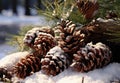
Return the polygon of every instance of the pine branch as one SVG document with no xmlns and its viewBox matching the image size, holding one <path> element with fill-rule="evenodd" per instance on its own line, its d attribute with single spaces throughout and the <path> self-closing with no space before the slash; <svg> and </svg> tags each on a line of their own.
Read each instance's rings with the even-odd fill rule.
<svg viewBox="0 0 120 83">
<path fill-rule="evenodd" d="M 68 1 L 64 0 L 66 1 L 60 0 L 55 0 L 54 2 L 48 1 L 44 1 L 42 2 L 46 8 L 45 10 L 40 10 L 38 9 L 39 14 L 42 15 L 43 15 L 51 19 L 52 17 L 52 20 L 60 20 L 61 18 L 66 19 L 68 19 L 69 18 L 71 13 L 73 13 L 73 10 L 75 6 L 75 2 L 73 1 Z"/>
</svg>

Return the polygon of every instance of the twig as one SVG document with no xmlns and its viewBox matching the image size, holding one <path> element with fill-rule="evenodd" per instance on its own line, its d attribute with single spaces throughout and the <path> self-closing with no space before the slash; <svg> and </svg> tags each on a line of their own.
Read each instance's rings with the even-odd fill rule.
<svg viewBox="0 0 120 83">
<path fill-rule="evenodd" d="M 84 77 L 82 77 L 82 83 L 84 83 Z"/>
</svg>

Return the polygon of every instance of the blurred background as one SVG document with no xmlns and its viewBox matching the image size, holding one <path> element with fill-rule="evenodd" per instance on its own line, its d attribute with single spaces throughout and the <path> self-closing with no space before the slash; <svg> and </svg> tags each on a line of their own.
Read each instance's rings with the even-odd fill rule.
<svg viewBox="0 0 120 83">
<path fill-rule="evenodd" d="M 38 9 L 44 10 L 44 6 L 42 5 L 41 0 L 0 0 L 0 58 L 1 58 L 10 52 L 16 50 L 16 48 L 10 45 L 6 44 L 6 42 L 10 39 L 11 35 L 19 34 L 18 33 L 20 28 L 27 25 L 45 25 L 45 20 L 43 16 L 38 15 L 37 10 Z"/>
<path fill-rule="evenodd" d="M 30 30 L 32 25 L 32 28 L 36 26 L 49 26 L 53 27 L 55 24 L 57 22 L 61 20 L 61 18 L 66 19 L 72 20 L 75 23 L 81 25 L 81 24 L 84 25 L 88 23 L 94 19 L 98 18 L 102 18 L 107 19 L 117 18 L 118 22 L 118 26 L 119 25 L 120 11 L 120 0 L 97 0 L 97 3 L 96 0 L 81 0 L 87 4 L 87 2 L 91 4 L 90 5 L 92 4 L 92 6 L 86 5 L 85 4 L 80 6 L 80 7 L 76 5 L 79 4 L 77 5 L 81 4 L 75 0 L 0 0 L 0 59 L 6 55 L 12 52 L 19 51 L 26 51 L 23 49 L 24 47 L 23 40 L 24 36 L 28 30 Z M 116 32 L 115 30 L 116 38 L 117 38 L 115 42 L 119 42 L 120 40 L 119 36 L 120 34 L 118 29 Z M 84 12 L 84 5 L 85 5 L 85 9 L 89 9 L 87 10 L 85 10 L 86 13 L 82 13 Z M 96 12 L 97 11 L 96 15 L 95 16 L 91 16 Z M 13 44 L 11 45 L 6 43 L 9 43 L 8 42 Z M 16 49 L 19 48 L 20 50 Z M 91 15 L 88 14 L 91 13 Z M 21 50 L 22 47 L 23 50 Z M 81 11 L 82 9 L 83 11 Z M 93 5 L 94 4 L 96 5 Z M 92 7 L 93 6 L 95 7 Z M 90 10 L 92 11 L 89 11 Z M 13 41 L 10 41 L 11 40 Z M 26 47 L 25 48 L 26 50 Z"/>
</svg>

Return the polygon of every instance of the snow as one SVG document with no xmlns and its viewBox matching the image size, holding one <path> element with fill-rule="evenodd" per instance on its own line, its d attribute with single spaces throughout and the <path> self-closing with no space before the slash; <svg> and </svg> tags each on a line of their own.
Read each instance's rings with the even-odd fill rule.
<svg viewBox="0 0 120 83">
<path fill-rule="evenodd" d="M 115 20 L 111 19 L 108 19 L 106 20 L 102 18 L 97 18 L 97 21 L 102 22 L 113 22 Z"/>
<path fill-rule="evenodd" d="M 25 57 L 28 53 L 29 52 L 17 52 L 19 53 L 15 53 L 8 55 L 7 54 L 4 58 L 0 59 L 0 67 L 5 67 L 9 70 L 11 70 L 12 67 L 15 63 L 16 65 L 16 61 L 17 63 L 21 58 Z"/>
<path fill-rule="evenodd" d="M 6 55 L 14 51 L 15 51 L 17 50 L 13 48 L 16 48 L 7 44 L 0 44 L 0 59 L 4 57 Z"/>
<path fill-rule="evenodd" d="M 14 79 L 15 81 L 14 82 L 19 80 L 20 80 L 24 83 L 68 83 L 66 82 L 73 83 L 82 83 L 82 78 L 84 77 L 83 83 L 110 83 L 110 82 L 115 80 L 120 79 L 120 63 L 112 63 L 110 64 L 105 67 L 98 69 L 92 70 L 94 71 L 90 71 L 87 73 L 82 73 L 74 71 L 70 68 L 67 69 L 58 75 L 56 76 L 48 76 L 44 74 L 40 71 L 33 74 L 34 75 L 29 76 L 22 80 L 23 79 L 20 79 L 16 78 L 16 81 L 15 78 Z M 19 52 L 15 53 L 8 55 L 0 60 L 0 67 L 5 67 L 9 68 L 17 62 L 23 57 L 24 57 L 29 53 L 27 52 Z"/>
<path fill-rule="evenodd" d="M 45 25 L 49 25 L 49 22 L 48 24 L 43 16 L 14 16 L 16 15 L 10 16 L 6 16 L 0 15 L 0 23 L 1 25 L 6 24 L 15 24 L 26 25 L 30 24 L 28 25 L 42 25 L 40 26 Z"/>
</svg>

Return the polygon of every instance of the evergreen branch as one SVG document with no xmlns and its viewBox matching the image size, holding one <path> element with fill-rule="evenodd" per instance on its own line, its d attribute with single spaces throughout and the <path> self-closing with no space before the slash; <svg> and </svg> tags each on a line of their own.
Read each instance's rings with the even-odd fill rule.
<svg viewBox="0 0 120 83">
<path fill-rule="evenodd" d="M 73 13 L 73 9 L 75 8 L 75 2 L 73 1 L 68 1 L 64 0 L 66 1 L 60 0 L 54 0 L 54 2 L 52 2 L 48 0 L 49 1 L 42 1 L 43 5 L 47 8 L 44 10 L 38 10 L 39 14 L 43 15 L 49 18 L 52 18 L 52 20 L 60 20 L 61 18 L 66 19 L 68 19 L 69 18 L 71 13 Z"/>
</svg>

